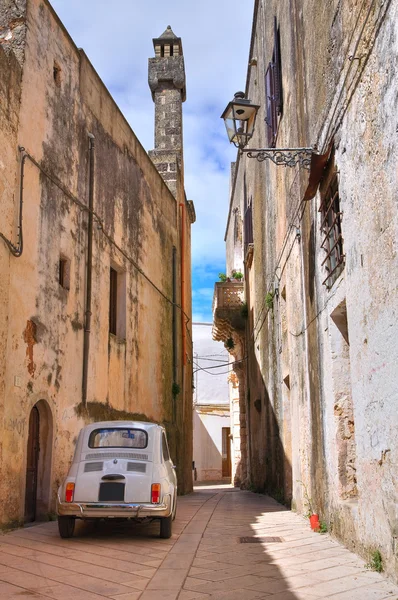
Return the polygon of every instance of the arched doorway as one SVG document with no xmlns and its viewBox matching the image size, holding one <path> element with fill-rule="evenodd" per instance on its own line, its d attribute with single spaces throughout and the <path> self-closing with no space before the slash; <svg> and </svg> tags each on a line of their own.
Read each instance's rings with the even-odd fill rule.
<svg viewBox="0 0 398 600">
<path fill-rule="evenodd" d="M 25 499 L 25 522 L 31 522 L 36 520 L 42 518 L 50 512 L 51 494 L 51 468 L 52 448 L 53 426 L 51 410 L 48 404 L 45 400 L 40 400 L 32 408 L 29 418 L 29 428 L 27 446 L 27 457 Z"/>
</svg>

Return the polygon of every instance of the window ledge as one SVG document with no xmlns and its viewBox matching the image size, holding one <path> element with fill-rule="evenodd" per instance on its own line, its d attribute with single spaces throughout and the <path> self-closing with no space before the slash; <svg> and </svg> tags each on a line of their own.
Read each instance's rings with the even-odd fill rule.
<svg viewBox="0 0 398 600">
<path fill-rule="evenodd" d="M 119 345 L 125 345 L 126 343 L 126 338 L 122 338 L 112 333 L 109 333 L 109 341 L 114 344 Z"/>
</svg>

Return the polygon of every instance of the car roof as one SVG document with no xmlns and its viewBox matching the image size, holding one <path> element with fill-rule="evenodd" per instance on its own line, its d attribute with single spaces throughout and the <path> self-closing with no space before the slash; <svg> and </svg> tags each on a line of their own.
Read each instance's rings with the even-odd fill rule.
<svg viewBox="0 0 398 600">
<path fill-rule="evenodd" d="M 97 429 L 106 428 L 128 427 L 132 428 L 141 429 L 148 431 L 158 428 L 162 428 L 162 426 L 154 423 L 135 421 L 119 421 L 106 421 L 96 422 L 88 425 L 82 428 L 85 432 L 89 432 L 93 431 Z"/>
</svg>

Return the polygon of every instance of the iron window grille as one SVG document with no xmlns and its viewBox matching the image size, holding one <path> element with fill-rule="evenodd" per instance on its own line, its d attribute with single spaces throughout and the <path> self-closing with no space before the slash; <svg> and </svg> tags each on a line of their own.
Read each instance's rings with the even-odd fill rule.
<svg viewBox="0 0 398 600">
<path fill-rule="evenodd" d="M 322 196 L 322 202 L 319 210 L 321 213 L 321 246 L 326 254 L 322 262 L 322 266 L 326 269 L 327 276 L 322 282 L 329 290 L 343 270 L 345 263 L 345 255 L 343 252 L 343 241 L 341 224 L 342 222 L 342 213 L 340 207 L 340 200 L 338 186 L 338 180 L 336 171 L 334 170 L 331 175 L 330 183 L 328 184 L 325 192 Z"/>
<path fill-rule="evenodd" d="M 282 114 L 282 88 L 281 65 L 280 40 L 280 35 L 278 30 L 276 17 L 274 17 L 274 45 L 272 59 L 268 66 L 265 76 L 266 106 L 266 116 L 268 147 L 272 148 L 276 146 L 276 141 L 278 126 L 278 119 Z"/>
</svg>

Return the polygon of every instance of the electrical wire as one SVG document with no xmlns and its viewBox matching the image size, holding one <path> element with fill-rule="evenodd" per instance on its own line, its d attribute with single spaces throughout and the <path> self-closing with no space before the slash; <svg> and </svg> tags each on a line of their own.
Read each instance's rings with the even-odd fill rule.
<svg viewBox="0 0 398 600">
<path fill-rule="evenodd" d="M 331 118 L 330 116 L 333 100 L 331 102 L 327 112 L 329 124 L 326 134 L 326 139 L 330 132 L 332 137 L 338 127 L 336 123 L 332 131 L 331 126 L 334 117 L 338 109 L 340 100 L 345 87 L 346 82 L 354 61 L 351 60 L 343 81 Z M 293 222 L 296 218 L 304 201 L 302 200 L 299 204 L 296 212 L 290 224 L 285 236 L 282 248 L 279 254 L 278 260 L 273 272 L 273 277 L 277 276 L 276 273 L 288 239 L 292 229 L 295 226 Z M 369 8 L 354 47 L 352 56 L 354 58 L 370 15 L 376 1 L 373 0 Z M 259 322 L 261 321 L 260 328 L 256 335 L 255 340 L 257 339 L 258 335 L 261 330 L 266 318 L 262 319 L 266 305 L 266 300 L 264 297 L 264 301 L 254 324 L 252 338 Z M 364 0 L 360 9 L 347 47 L 349 48 L 353 38 L 363 9 L 367 1 Z M 388 0 L 387 5 L 383 14 L 383 18 L 385 17 L 391 0 Z M 299 220 L 301 222 L 305 209 L 304 204 L 304 210 Z M 339 124 L 343 116 L 338 115 Z M 268 291 L 271 291 L 272 283 L 268 287 Z M 344 107 L 340 107 L 340 113 L 343 111 Z M 344 72 L 341 68 L 340 75 Z M 346 58 L 349 58 L 348 52 Z M 342 62 L 345 64 L 346 60 Z M 318 138 L 317 143 L 320 142 Z M 345 109 L 348 107 L 349 102 Z M 264 314 L 267 315 L 268 311 Z M 291 250 L 288 256 L 290 256 Z M 287 261 L 284 264 L 285 267 Z M 350 99 L 352 98 L 352 93 Z"/>
<path fill-rule="evenodd" d="M 226 356 L 225 356 L 223 361 L 222 361 L 219 359 L 211 359 L 198 356 L 196 356 L 196 359 L 203 360 L 209 362 L 225 362 L 225 359 L 228 357 Z"/>
<path fill-rule="evenodd" d="M 226 372 L 230 372 L 234 370 L 234 366 L 243 362 L 247 360 L 247 357 L 243 357 L 245 358 L 235 361 L 231 363 L 226 363 L 222 365 L 212 366 L 207 367 L 203 368 L 199 366 L 198 367 L 194 372 L 195 373 L 198 371 L 207 371 L 211 369 L 216 369 L 220 368 L 224 366 L 230 366 L 233 368 L 229 370 Z"/>
<path fill-rule="evenodd" d="M 188 325 L 191 319 L 178 303 L 173 302 L 149 277 L 141 268 L 134 259 L 130 257 L 104 229 L 104 222 L 95 210 L 90 211 L 88 207 L 72 193 L 67 188 L 57 177 L 47 172 L 33 156 L 22 147 L 19 147 L 20 151 L 26 157 L 58 188 L 83 211 L 92 214 L 98 222 L 99 228 L 102 232 L 104 236 L 126 259 L 141 275 L 170 305 L 177 307 L 182 312 L 186 319 L 185 326 L 192 343 L 192 339 Z"/>
<path fill-rule="evenodd" d="M 305 333 L 309 328 L 311 324 L 315 321 L 326 308 L 329 302 L 332 300 L 336 293 L 342 283 L 342 281 L 341 280 L 335 288 L 333 293 L 329 296 L 324 305 L 308 323 L 306 327 L 301 329 L 302 330 L 297 333 L 295 333 L 289 330 L 290 335 L 294 337 L 299 337 Z"/>
</svg>

